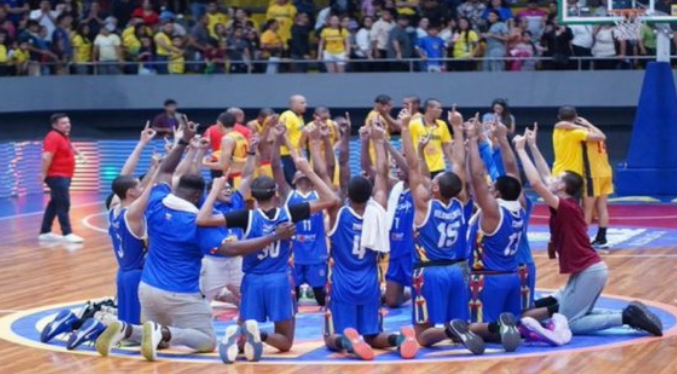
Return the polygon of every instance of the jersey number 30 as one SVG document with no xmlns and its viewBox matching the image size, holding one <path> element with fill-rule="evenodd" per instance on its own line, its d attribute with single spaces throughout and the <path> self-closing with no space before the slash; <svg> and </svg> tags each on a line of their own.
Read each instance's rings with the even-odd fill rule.
<svg viewBox="0 0 677 374">
<path fill-rule="evenodd" d="M 258 260 L 263 260 L 268 257 L 271 258 L 276 258 L 279 256 L 280 248 L 280 242 L 278 241 L 276 242 L 271 244 L 262 249 L 261 251 L 262 252 L 257 255 Z"/>
</svg>

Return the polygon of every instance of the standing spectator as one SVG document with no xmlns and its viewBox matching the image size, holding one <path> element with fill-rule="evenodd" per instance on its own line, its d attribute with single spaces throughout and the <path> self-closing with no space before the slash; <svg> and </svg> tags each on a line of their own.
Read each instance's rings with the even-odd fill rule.
<svg viewBox="0 0 677 374">
<path fill-rule="evenodd" d="M 266 74 L 276 74 L 278 71 L 278 66 L 284 47 L 284 43 L 278 33 L 279 27 L 279 22 L 275 19 L 271 19 L 267 21 L 266 29 L 261 36 L 261 43 L 262 57 L 268 59 L 268 63 L 266 69 Z"/>
<path fill-rule="evenodd" d="M 37 21 L 39 24 L 47 29 L 47 40 L 51 40 L 52 34 L 56 27 L 57 23 L 57 17 L 59 16 L 59 12 L 53 10 L 50 1 L 46 0 L 42 0 L 40 3 L 39 8 L 30 12 L 29 19 Z"/>
<path fill-rule="evenodd" d="M 497 11 L 499 15 L 499 20 L 506 23 L 510 27 L 513 23 L 513 15 L 511 10 L 508 6 L 505 0 L 490 0 L 489 5 L 483 12 L 482 18 L 488 21 L 489 14 L 491 10 Z"/>
<path fill-rule="evenodd" d="M 411 40 L 406 30 L 409 23 L 409 18 L 403 15 L 399 15 L 397 19 L 397 25 L 389 32 L 388 48 L 387 57 L 390 59 L 396 59 L 400 60 L 412 57 L 413 47 L 412 49 Z M 407 62 L 391 62 L 392 69 L 389 70 L 396 71 L 406 71 L 410 70 L 409 63 Z"/>
<path fill-rule="evenodd" d="M 444 71 L 444 63 L 439 59 L 446 57 L 445 43 L 438 35 L 439 30 L 437 25 L 431 25 L 428 29 L 428 35 L 418 40 L 417 50 L 421 58 L 425 59 L 426 61 L 424 65 L 425 71 L 430 72 L 439 72 Z"/>
<path fill-rule="evenodd" d="M 545 48 L 544 56 L 550 57 L 552 61 L 547 61 L 545 65 L 546 69 L 553 70 L 565 70 L 570 69 L 570 65 L 571 47 L 570 43 L 573 38 L 573 34 L 570 28 L 566 26 L 562 26 L 558 24 L 557 15 L 550 15 L 546 29 L 542 39 L 542 44 Z"/>
<path fill-rule="evenodd" d="M 144 33 L 139 38 L 141 47 L 140 47 L 139 52 L 135 57 L 135 62 L 139 62 L 138 70 L 138 74 L 141 75 L 156 74 L 155 53 L 155 47 L 151 38 L 151 37 Z"/>
<path fill-rule="evenodd" d="M 10 19 L 6 9 L 3 5 L 0 5 L 0 31 L 3 31 L 7 33 L 7 40 L 13 40 L 16 35 L 16 27 Z"/>
<path fill-rule="evenodd" d="M 503 71 L 505 67 L 505 62 L 500 58 L 504 58 L 507 52 L 506 45 L 508 38 L 508 28 L 506 24 L 500 20 L 500 16 L 498 11 L 494 9 L 489 11 L 488 21 L 490 26 L 488 32 L 481 34 L 481 37 L 485 39 L 487 43 L 487 47 L 483 64 L 483 70 L 496 72 L 499 71 Z"/>
<path fill-rule="evenodd" d="M 458 26 L 458 30 L 453 37 L 453 55 L 454 59 L 462 59 L 475 58 L 477 55 L 479 43 L 479 36 L 470 26 L 470 22 L 468 18 L 463 17 L 459 19 Z M 453 61 L 452 64 L 453 69 L 457 71 L 467 71 L 474 70 L 477 64 L 473 61 L 461 60 L 459 61 Z"/>
<path fill-rule="evenodd" d="M 482 118 L 482 122 L 485 123 L 489 122 L 492 123 L 496 120 L 497 116 L 499 121 L 507 127 L 510 133 L 514 133 L 516 124 L 515 117 L 511 114 L 510 109 L 506 100 L 498 98 L 493 101 L 491 107 L 491 112 L 485 113 Z"/>
<path fill-rule="evenodd" d="M 9 55 L 10 55 L 8 48 L 8 34 L 4 30 L 0 30 L 0 77 L 6 76 L 10 74 L 10 59 Z"/>
<path fill-rule="evenodd" d="M 609 25 L 603 25 L 597 27 L 595 31 L 594 43 L 591 50 L 592 55 L 595 57 L 594 66 L 596 70 L 609 70 L 616 69 L 619 64 L 616 51 L 615 40 L 613 36 L 613 28 Z"/>
<path fill-rule="evenodd" d="M 250 60 L 251 60 L 248 42 L 243 37 L 243 28 L 238 26 L 234 28 L 232 34 L 227 43 L 227 55 L 230 62 L 230 73 L 248 73 L 250 70 Z"/>
<path fill-rule="evenodd" d="M 179 54 L 179 50 L 172 45 L 173 27 L 173 23 L 167 21 L 153 38 L 156 48 L 156 60 L 157 64 L 156 69 L 159 74 L 168 74 L 167 63 L 171 54 Z"/>
<path fill-rule="evenodd" d="M 24 0 L 3 0 L 2 3 L 7 11 L 9 20 L 15 25 L 18 25 L 19 23 L 25 16 L 30 10 L 28 2 Z"/>
<path fill-rule="evenodd" d="M 386 58 L 388 54 L 389 38 L 390 32 L 395 26 L 395 22 L 393 22 L 393 14 L 391 10 L 383 9 L 380 17 L 374 24 L 371 31 L 371 40 L 373 48 L 373 57 L 377 59 L 382 59 Z M 388 63 L 384 64 L 380 64 L 376 67 L 378 71 L 383 71 L 387 70 Z"/>
<path fill-rule="evenodd" d="M 99 3 L 96 1 L 91 3 L 87 17 L 83 17 L 80 23 L 85 23 L 89 25 L 90 33 L 90 37 L 93 38 L 99 34 L 101 28 L 105 26 L 104 17 L 100 10 Z M 115 32 L 114 28 L 111 32 Z"/>
<path fill-rule="evenodd" d="M 240 27 L 244 27 L 248 21 L 254 22 L 256 28 L 260 27 L 259 26 L 254 19 L 250 19 L 250 14 L 244 9 L 240 8 L 236 8 L 234 12 L 234 17 L 226 24 L 227 28 L 232 29 L 236 23 L 239 23 Z"/>
<path fill-rule="evenodd" d="M 571 25 L 570 28 L 571 29 L 573 38 L 571 42 L 572 52 L 573 56 L 580 57 L 591 57 L 592 55 L 591 49 L 594 43 L 593 30 L 593 26 L 589 25 Z M 590 70 L 590 60 L 585 60 L 580 62 L 581 66 L 583 70 Z"/>
<path fill-rule="evenodd" d="M 71 43 L 74 50 L 74 70 L 75 74 L 82 75 L 92 74 L 90 65 L 92 61 L 92 43 L 89 37 L 89 26 L 86 24 L 80 24 L 76 30 L 72 35 L 72 41 Z"/>
<path fill-rule="evenodd" d="M 422 0 L 419 9 L 420 16 L 423 17 L 428 18 L 431 24 L 440 25 L 444 24 L 445 20 L 456 19 L 456 6 L 450 7 L 446 6 L 442 6 L 438 0 Z M 457 0 L 452 0 L 455 2 Z"/>
<path fill-rule="evenodd" d="M 20 38 L 18 48 L 13 51 L 12 60 L 14 64 L 15 74 L 21 76 L 28 75 L 28 67 L 30 63 L 30 43 L 25 38 Z"/>
<path fill-rule="evenodd" d="M 657 44 L 657 38 L 652 27 L 646 24 L 641 27 L 640 33 L 640 38 L 638 39 L 638 43 L 639 51 L 642 56 L 655 56 L 657 51 L 656 52 Z M 642 59 L 640 63 L 643 68 L 645 68 L 649 60 L 647 59 Z"/>
<path fill-rule="evenodd" d="M 130 26 L 122 32 L 121 40 L 124 58 L 128 62 L 136 62 L 136 59 L 141 49 L 141 36 L 147 35 L 146 28 L 142 23 L 138 23 L 135 22 L 142 22 L 137 18 L 132 18 Z M 127 74 L 132 74 L 136 75 L 138 72 L 138 65 L 134 64 L 126 64 L 123 70 Z M 133 27 L 131 25 L 137 23 Z"/>
<path fill-rule="evenodd" d="M 428 36 L 428 29 L 430 25 L 429 19 L 424 17 L 423 17 L 419 20 L 417 29 L 416 30 L 417 41 L 427 36 Z"/>
<path fill-rule="evenodd" d="M 291 28 L 297 13 L 296 7 L 287 0 L 276 0 L 268 6 L 266 14 L 266 19 L 269 20 L 273 19 L 277 20 L 279 29 L 278 34 L 285 48 L 291 37 Z"/>
<path fill-rule="evenodd" d="M 141 6 L 132 13 L 132 17 L 135 17 L 143 19 L 143 23 L 150 27 L 152 27 L 160 23 L 159 15 L 155 10 L 151 1 L 149 0 L 143 0 Z"/>
<path fill-rule="evenodd" d="M 305 13 L 309 18 L 308 26 L 314 22 L 314 16 L 316 12 L 316 6 L 313 0 L 295 0 L 294 5 L 296 8 L 298 13 Z"/>
<path fill-rule="evenodd" d="M 121 74 L 120 65 L 124 63 L 121 47 L 121 41 L 118 35 L 114 33 L 114 26 L 110 25 L 107 25 L 101 29 L 99 35 L 97 35 L 94 41 L 94 60 L 97 64 L 97 74 L 102 75 Z"/>
<path fill-rule="evenodd" d="M 199 20 L 204 16 L 207 11 L 207 9 L 209 1 L 207 0 L 192 0 L 191 2 L 190 0 L 191 13 L 194 21 L 195 20 Z"/>
<path fill-rule="evenodd" d="M 372 21 L 376 13 L 373 0 L 362 0 L 360 8 L 362 16 L 365 17 L 372 17 Z"/>
<path fill-rule="evenodd" d="M 60 113 L 50 116 L 51 130 L 44 139 L 43 144 L 41 181 L 45 182 L 50 189 L 50 200 L 46 208 L 43 218 L 39 237 L 39 241 L 48 241 L 63 240 L 70 243 L 82 243 L 83 239 L 72 232 L 69 215 L 70 205 L 70 195 L 69 191 L 75 168 L 75 156 L 80 154 L 70 142 L 71 123 L 67 114 Z M 53 221 L 57 216 L 63 236 L 56 235 L 51 232 Z"/>
<path fill-rule="evenodd" d="M 332 73 L 338 72 L 341 73 L 345 71 L 345 66 L 350 48 L 349 31 L 340 24 L 339 16 L 334 15 L 329 18 L 329 25 L 321 31 L 318 47 L 318 60 L 325 62 L 327 72 Z"/>
<path fill-rule="evenodd" d="M 121 25 L 127 25 L 130 20 L 133 13 L 136 7 L 136 0 L 113 0 L 111 7 L 111 15 L 116 18 Z"/>
<path fill-rule="evenodd" d="M 166 137 L 170 136 L 178 128 L 181 121 L 182 114 L 177 111 L 177 102 L 171 98 L 164 101 L 164 112 L 155 116 L 152 122 L 152 129 L 156 131 L 160 135 Z"/>
<path fill-rule="evenodd" d="M 80 19 L 80 14 L 78 4 L 74 1 L 76 0 L 63 0 L 63 2 L 58 5 L 56 10 L 59 11 L 60 9 L 60 14 L 67 14 L 71 16 L 74 20 Z"/>
<path fill-rule="evenodd" d="M 521 41 L 515 45 L 509 52 L 509 56 L 520 58 L 519 60 L 514 60 L 510 62 L 511 70 L 514 71 L 532 71 L 536 70 L 536 62 L 533 58 L 538 56 L 539 50 L 533 41 L 533 37 L 529 31 L 523 31 Z"/>
<path fill-rule="evenodd" d="M 453 40 L 454 41 L 453 37 L 456 32 L 457 26 L 457 19 L 449 19 L 446 24 L 446 26 L 441 29 L 439 35 L 445 42 L 446 47 L 450 49 L 453 44 Z"/>
<path fill-rule="evenodd" d="M 28 48 L 30 52 L 30 61 L 28 65 L 29 75 L 49 75 L 49 66 L 42 64 L 57 61 L 57 56 L 49 50 L 49 44 L 45 38 L 46 28 L 40 26 L 37 20 L 29 20 L 27 24 L 27 30 L 20 35 L 20 40 L 25 40 L 29 43 Z"/>
<path fill-rule="evenodd" d="M 187 48 L 189 55 L 189 61 L 198 61 L 198 63 L 192 63 L 188 66 L 189 71 L 196 72 L 202 71 L 203 65 L 202 63 L 205 59 L 205 55 L 211 47 L 210 40 L 210 35 L 208 27 L 208 17 L 204 14 L 192 28 L 188 37 L 188 43 Z"/>
<path fill-rule="evenodd" d="M 173 50 L 170 51 L 169 62 L 167 68 L 169 74 L 185 74 L 185 54 L 183 48 L 183 38 L 179 36 L 172 37 L 172 42 Z"/>
<path fill-rule="evenodd" d="M 210 34 L 213 38 L 217 38 L 216 27 L 219 24 L 224 26 L 227 22 L 227 16 L 223 13 L 219 11 L 218 6 L 216 1 L 210 1 L 207 6 L 208 27 L 210 32 Z"/>
<path fill-rule="evenodd" d="M 310 45 L 310 20 L 308 14 L 304 13 L 298 13 L 296 16 L 296 20 L 291 30 L 290 51 L 290 55 L 293 60 L 309 60 L 311 48 Z M 304 73 L 308 71 L 308 63 L 294 63 L 294 72 L 300 73 Z"/>
<path fill-rule="evenodd" d="M 371 31 L 373 24 L 373 18 L 370 16 L 365 16 L 362 20 L 362 26 L 358 31 L 355 38 L 356 47 L 354 50 L 354 58 L 360 60 L 373 60 L 373 52 L 371 42 Z M 358 62 L 355 66 L 357 71 L 373 71 L 373 65 L 369 62 Z"/>
<path fill-rule="evenodd" d="M 486 9 L 486 5 L 478 0 L 467 0 L 457 7 L 457 12 L 459 17 L 463 17 L 467 18 L 470 22 L 471 28 L 476 31 L 483 29 L 487 22 L 482 17 Z"/>
<path fill-rule="evenodd" d="M 538 4 L 538 0 L 529 0 L 528 3 L 527 8 L 517 13 L 517 18 L 526 19 L 527 23 L 527 30 L 534 36 L 532 41 L 536 42 L 540 40 L 545 28 L 545 24 L 547 19 L 548 14 L 544 9 L 539 8 Z"/>
<path fill-rule="evenodd" d="M 62 14 L 57 19 L 58 26 L 53 33 L 52 38 L 52 49 L 58 57 L 59 63 L 57 67 L 57 74 L 67 74 L 67 67 L 73 58 L 73 46 L 71 42 L 72 23 L 73 21 L 72 17 L 68 14 Z"/>
</svg>

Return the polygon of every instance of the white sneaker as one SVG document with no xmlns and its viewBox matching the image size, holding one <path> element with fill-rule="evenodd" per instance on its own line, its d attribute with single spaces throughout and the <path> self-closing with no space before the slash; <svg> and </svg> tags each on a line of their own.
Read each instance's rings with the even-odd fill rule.
<svg viewBox="0 0 677 374">
<path fill-rule="evenodd" d="M 72 233 L 65 236 L 63 236 L 63 240 L 69 243 L 83 243 L 84 241 L 84 239 Z"/>
<path fill-rule="evenodd" d="M 39 241 L 61 241 L 64 237 L 60 235 L 54 234 L 50 232 L 46 233 L 44 233 L 39 235 L 38 238 Z"/>
<path fill-rule="evenodd" d="M 113 347 L 116 347 L 123 340 L 125 336 L 126 324 L 120 321 L 116 321 L 108 326 L 100 336 L 96 339 L 95 347 L 101 356 L 106 357 L 109 355 Z"/>
<path fill-rule="evenodd" d="M 157 358 L 157 354 L 158 346 L 162 340 L 162 333 L 160 325 L 156 323 L 151 321 L 147 321 L 143 326 L 143 332 L 141 346 L 141 355 L 149 361 L 155 361 Z"/>
</svg>

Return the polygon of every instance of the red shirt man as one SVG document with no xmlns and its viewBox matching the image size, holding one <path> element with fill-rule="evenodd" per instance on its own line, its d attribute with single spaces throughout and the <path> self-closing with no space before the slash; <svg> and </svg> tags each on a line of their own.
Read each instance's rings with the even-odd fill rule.
<svg viewBox="0 0 677 374">
<path fill-rule="evenodd" d="M 61 177 L 72 178 L 75 170 L 75 152 L 72 146 L 69 135 L 53 129 L 48 133 L 43 142 L 43 152 L 48 153 L 52 155 L 52 159 L 47 169 L 44 173 L 43 177 Z"/>
</svg>

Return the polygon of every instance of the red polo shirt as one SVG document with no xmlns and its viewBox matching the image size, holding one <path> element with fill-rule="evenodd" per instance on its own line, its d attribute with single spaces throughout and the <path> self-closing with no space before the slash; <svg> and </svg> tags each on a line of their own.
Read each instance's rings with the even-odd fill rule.
<svg viewBox="0 0 677 374">
<path fill-rule="evenodd" d="M 203 136 L 208 138 L 212 149 L 212 151 L 219 151 L 221 147 L 221 143 L 222 137 L 226 134 L 222 132 L 222 131 L 217 124 L 213 124 L 206 130 Z M 238 123 L 232 128 L 241 134 L 249 141 L 251 137 L 252 133 L 251 129 Z"/>
<path fill-rule="evenodd" d="M 602 261 L 596 251 L 592 248 L 588 234 L 583 212 L 577 200 L 572 198 L 561 198 L 559 204 L 558 209 L 551 209 L 550 223 L 551 241 L 558 255 L 561 274 L 573 274 L 581 272 L 590 266 Z"/>
<path fill-rule="evenodd" d="M 46 177 L 63 177 L 72 178 L 75 170 L 75 154 L 69 137 L 57 131 L 53 130 L 48 133 L 43 142 L 43 152 L 48 152 L 53 155 L 51 164 L 48 169 Z"/>
</svg>

